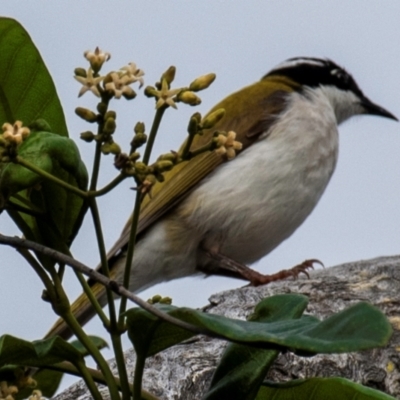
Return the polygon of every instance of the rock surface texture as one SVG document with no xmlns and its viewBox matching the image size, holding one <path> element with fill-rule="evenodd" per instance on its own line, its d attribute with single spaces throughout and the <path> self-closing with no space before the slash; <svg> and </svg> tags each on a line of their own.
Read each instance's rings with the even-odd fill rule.
<svg viewBox="0 0 400 400">
<path fill-rule="evenodd" d="M 317 376 L 341 376 L 380 390 L 400 399 L 400 256 L 393 256 L 349 263 L 312 272 L 309 279 L 302 277 L 297 280 L 286 280 L 259 287 L 246 287 L 213 295 L 209 300 L 210 304 L 203 308 L 206 312 L 224 315 L 231 318 L 245 319 L 261 299 L 274 294 L 291 293 L 299 293 L 309 297 L 309 304 L 306 312 L 322 319 L 360 301 L 370 302 L 380 309 L 389 319 L 393 327 L 393 335 L 387 347 L 363 352 L 337 355 L 319 355 L 309 358 L 302 358 L 289 353 L 280 355 L 267 377 L 269 380 L 280 381 Z M 173 347 L 148 359 L 145 372 L 144 387 L 160 399 L 198 400 L 206 390 L 225 345 L 223 341 L 201 337 L 196 337 L 190 341 Z M 54 399 L 61 400 L 73 399 L 80 400 L 91 399 L 82 382 L 79 382 Z M 131 349 L 125 353 L 130 374 L 133 370 L 135 355 Z M 108 391 L 103 386 L 102 391 L 104 399 L 108 399 Z M 115 363 L 111 360 L 112 371 L 116 373 Z"/>
</svg>

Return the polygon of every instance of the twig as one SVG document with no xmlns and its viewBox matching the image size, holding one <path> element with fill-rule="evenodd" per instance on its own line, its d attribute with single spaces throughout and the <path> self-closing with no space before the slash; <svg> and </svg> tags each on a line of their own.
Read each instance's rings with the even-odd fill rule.
<svg viewBox="0 0 400 400">
<path fill-rule="evenodd" d="M 7 236 L 0 234 L 0 244 L 4 244 L 16 248 L 24 248 L 38 252 L 83 273 L 103 285 L 109 288 L 117 294 L 121 296 L 124 296 L 150 313 L 165 321 L 187 330 L 196 334 L 203 334 L 209 336 L 223 339 L 223 337 L 207 329 L 198 327 L 175 318 L 161 311 L 140 298 L 125 288 L 119 283 L 113 280 L 108 279 L 103 275 L 71 257 L 55 250 L 29 240 Z"/>
</svg>

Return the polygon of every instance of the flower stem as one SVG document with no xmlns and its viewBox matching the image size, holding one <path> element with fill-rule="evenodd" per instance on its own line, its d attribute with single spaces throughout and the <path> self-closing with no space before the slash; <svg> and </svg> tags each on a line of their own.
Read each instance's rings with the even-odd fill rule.
<svg viewBox="0 0 400 400">
<path fill-rule="evenodd" d="M 100 141 L 96 143 L 94 159 L 92 173 L 92 175 L 89 190 L 91 191 L 95 191 L 97 186 L 98 179 L 100 167 L 101 155 L 101 148 L 102 144 Z M 99 129 L 100 131 L 100 127 L 99 125 Z"/>
<path fill-rule="evenodd" d="M 81 362 L 76 363 L 76 368 L 77 368 L 87 387 L 92 396 L 93 396 L 94 400 L 102 400 L 102 397 L 94 381 L 92 376 L 83 361 Z"/>
<path fill-rule="evenodd" d="M 98 301 L 94 295 L 92 290 L 84 277 L 81 272 L 74 270 L 75 273 L 85 293 L 94 309 L 101 320 L 103 324 L 106 328 L 107 330 L 110 326 L 110 322 L 108 318 L 104 312 L 101 306 Z"/>
<path fill-rule="evenodd" d="M 118 371 L 118 375 L 120 380 L 120 385 L 122 393 L 122 400 L 131 400 L 131 389 L 129 383 L 128 375 L 127 373 L 125 359 L 122 346 L 121 338 L 121 334 L 117 331 L 116 333 L 111 331 L 111 338 L 115 355 L 115 359 Z"/>
<path fill-rule="evenodd" d="M 70 310 L 62 315 L 62 319 L 63 318 L 79 340 L 92 356 L 94 359 L 106 380 L 110 395 L 111 400 L 120 400 L 120 397 L 117 385 L 109 367 L 103 356 L 97 348 L 88 337 L 81 327 L 80 325 L 73 315 Z"/>
<path fill-rule="evenodd" d="M 62 187 L 67 190 L 83 198 L 87 198 L 87 192 L 84 191 L 74 186 L 67 183 L 53 175 L 43 170 L 20 156 L 16 156 L 16 163 L 34 172 L 47 180 L 51 181 Z"/>
<path fill-rule="evenodd" d="M 117 318 L 113 294 L 112 290 L 106 287 L 106 291 L 110 317 L 109 324 L 109 330 L 112 342 L 115 357 L 117 364 L 118 372 L 121 382 L 123 400 L 130 400 L 130 392 L 124 356 L 120 337 L 122 330 L 119 329 L 119 320 Z M 91 210 L 97 238 L 101 260 L 101 268 L 104 275 L 108 278 L 110 277 L 110 271 L 108 265 L 108 261 L 104 241 L 100 218 L 98 210 L 97 203 L 95 198 L 89 198 L 89 206 Z"/>
<path fill-rule="evenodd" d="M 123 286 L 129 290 L 129 285 L 135 246 L 136 238 L 136 232 L 138 224 L 140 212 L 141 203 L 142 199 L 142 195 L 139 190 L 136 196 L 133 214 L 132 216 L 130 234 L 128 244 L 124 274 Z M 125 312 L 127 304 L 127 298 L 122 296 L 121 300 L 119 314 L 120 314 L 119 323 L 119 327 L 122 328 L 123 321 L 122 314 Z"/>
<path fill-rule="evenodd" d="M 146 147 L 143 158 L 142 160 L 144 164 L 148 164 L 154 143 L 157 133 L 159 127 L 165 110 L 169 107 L 165 106 L 161 106 L 163 107 L 158 108 L 155 115 L 150 133 L 147 142 Z"/>
<path fill-rule="evenodd" d="M 133 400 L 141 400 L 141 387 L 144 368 L 145 362 L 145 357 L 141 356 L 142 355 L 137 354 L 135 369 L 134 375 L 133 390 Z"/>
<path fill-rule="evenodd" d="M 99 213 L 97 205 L 95 198 L 88 199 L 89 205 L 91 211 L 97 239 L 101 262 L 101 270 L 104 275 L 109 278 L 110 276 L 110 271 L 108 265 L 107 255 L 104 240 Z M 110 328 L 112 329 L 116 327 L 116 314 L 114 301 L 112 291 L 107 288 L 107 297 L 109 309 L 110 317 Z"/>
<path fill-rule="evenodd" d="M 88 197 L 98 197 L 102 196 L 110 191 L 126 178 L 128 177 L 125 174 L 121 173 L 109 183 L 101 189 L 100 189 L 96 191 L 90 191 L 87 193 Z"/>
</svg>

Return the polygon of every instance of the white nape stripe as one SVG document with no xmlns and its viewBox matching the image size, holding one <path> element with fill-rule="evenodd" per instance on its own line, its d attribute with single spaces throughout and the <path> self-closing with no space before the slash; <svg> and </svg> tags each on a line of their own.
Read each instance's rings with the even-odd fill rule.
<svg viewBox="0 0 400 400">
<path fill-rule="evenodd" d="M 326 62 L 325 60 L 321 59 L 306 58 L 306 57 L 303 58 L 299 57 L 301 58 L 290 59 L 283 62 L 279 64 L 270 71 L 269 73 L 282 69 L 295 67 L 299 65 L 303 65 L 305 64 L 318 66 L 322 67 L 325 66 Z"/>
</svg>

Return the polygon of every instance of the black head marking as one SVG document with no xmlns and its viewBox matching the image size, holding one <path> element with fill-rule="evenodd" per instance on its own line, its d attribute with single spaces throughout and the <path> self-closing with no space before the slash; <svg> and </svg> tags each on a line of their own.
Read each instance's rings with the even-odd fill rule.
<svg viewBox="0 0 400 400">
<path fill-rule="evenodd" d="M 338 87 L 339 89 L 352 91 L 356 95 L 361 98 L 364 97 L 362 92 L 351 75 L 344 69 L 332 61 L 327 59 L 300 57 L 292 58 L 279 65 L 267 74 L 264 78 L 275 75 L 283 75 L 297 82 L 303 86 L 316 87 L 323 85 L 330 85 Z"/>
</svg>

